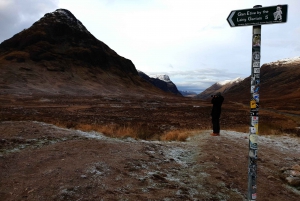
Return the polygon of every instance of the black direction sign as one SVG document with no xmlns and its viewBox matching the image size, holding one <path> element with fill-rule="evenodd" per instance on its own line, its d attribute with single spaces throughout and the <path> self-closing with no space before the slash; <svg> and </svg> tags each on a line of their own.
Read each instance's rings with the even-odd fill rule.
<svg viewBox="0 0 300 201">
<path fill-rule="evenodd" d="M 244 26 L 262 25 L 266 24 L 283 23 L 287 22 L 288 5 L 276 5 L 278 6 L 262 7 L 255 8 L 249 9 L 237 10 L 231 11 L 227 19 L 228 22 L 231 27 Z"/>
</svg>

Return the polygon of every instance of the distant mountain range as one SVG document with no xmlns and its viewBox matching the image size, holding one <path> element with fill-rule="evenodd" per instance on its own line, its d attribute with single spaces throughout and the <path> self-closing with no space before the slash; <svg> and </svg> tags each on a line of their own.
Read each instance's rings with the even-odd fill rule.
<svg viewBox="0 0 300 201">
<path fill-rule="evenodd" d="M 225 93 L 231 89 L 231 88 L 239 83 L 244 80 L 243 79 L 239 77 L 233 80 L 227 80 L 218 82 L 214 84 L 196 96 L 197 99 L 202 99 L 204 100 L 210 98 L 210 97 L 218 92 Z"/>
<path fill-rule="evenodd" d="M 196 92 L 190 91 L 183 91 L 179 90 L 179 91 L 183 96 L 188 97 L 194 97 L 198 94 Z"/>
<path fill-rule="evenodd" d="M 159 75 L 153 78 L 154 77 L 149 77 L 148 75 L 141 71 L 138 71 L 138 73 L 142 78 L 150 83 L 155 86 L 166 92 L 169 92 L 178 95 L 182 96 L 181 95 L 181 94 L 178 90 L 176 86 L 170 79 L 168 75 Z"/>
</svg>

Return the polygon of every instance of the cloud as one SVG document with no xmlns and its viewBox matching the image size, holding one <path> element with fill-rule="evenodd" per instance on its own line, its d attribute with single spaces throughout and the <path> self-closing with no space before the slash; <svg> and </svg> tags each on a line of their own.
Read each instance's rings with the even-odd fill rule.
<svg viewBox="0 0 300 201">
<path fill-rule="evenodd" d="M 52 12 L 56 9 L 58 4 L 58 0 L 42 0 L 44 1 L 29 0 L 23 1 L 25 0 L 0 0 L 0 43 L 5 40 L 10 38 L 10 37 L 26 28 L 31 27 L 32 23 L 40 19 L 45 13 Z"/>
<path fill-rule="evenodd" d="M 240 73 L 234 73 L 230 72 L 226 69 L 207 68 L 203 68 L 203 69 L 194 70 L 180 71 L 148 72 L 144 72 L 147 74 L 151 77 L 155 77 L 157 75 L 167 74 L 170 78 L 172 82 L 176 85 L 179 90 L 186 91 L 193 91 L 197 93 L 201 92 L 215 83 L 221 81 L 228 80 L 232 80 L 238 77 L 240 77 Z"/>
</svg>

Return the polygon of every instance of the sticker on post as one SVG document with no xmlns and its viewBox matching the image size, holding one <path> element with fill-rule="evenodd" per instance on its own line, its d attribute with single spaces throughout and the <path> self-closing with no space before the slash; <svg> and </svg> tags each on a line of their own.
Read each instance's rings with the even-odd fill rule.
<svg viewBox="0 0 300 201">
<path fill-rule="evenodd" d="M 253 72 L 256 73 L 260 73 L 260 68 L 253 68 Z"/>
<path fill-rule="evenodd" d="M 257 159 L 257 150 L 250 149 L 249 153 L 249 157 L 255 159 Z"/>
<path fill-rule="evenodd" d="M 257 116 L 253 116 L 251 117 L 252 121 L 252 124 L 258 124 L 259 117 Z"/>
<path fill-rule="evenodd" d="M 250 116 L 258 116 L 258 111 L 250 111 Z"/>
<path fill-rule="evenodd" d="M 252 67 L 260 67 L 260 62 L 258 61 L 254 61 L 252 65 Z"/>
<path fill-rule="evenodd" d="M 253 95 L 253 99 L 257 102 L 259 102 L 259 94 L 255 94 L 255 92 Z"/>
<path fill-rule="evenodd" d="M 250 133 L 252 134 L 256 134 L 256 128 L 254 127 L 250 127 Z"/>
<path fill-rule="evenodd" d="M 256 109 L 256 101 L 255 100 L 251 100 L 250 103 L 250 108 L 254 109 L 255 107 Z"/>
<path fill-rule="evenodd" d="M 252 78 L 251 76 L 251 84 L 252 86 L 257 85 L 260 83 L 260 80 L 255 77 L 254 75 Z"/>
<path fill-rule="evenodd" d="M 257 135 L 255 134 L 250 134 L 250 148 L 253 149 L 257 149 Z"/>
<path fill-rule="evenodd" d="M 253 38 L 253 47 L 260 47 L 261 41 L 261 35 L 254 35 Z"/>
<path fill-rule="evenodd" d="M 254 52 L 253 55 L 253 60 L 256 61 L 260 60 L 260 52 Z"/>
</svg>

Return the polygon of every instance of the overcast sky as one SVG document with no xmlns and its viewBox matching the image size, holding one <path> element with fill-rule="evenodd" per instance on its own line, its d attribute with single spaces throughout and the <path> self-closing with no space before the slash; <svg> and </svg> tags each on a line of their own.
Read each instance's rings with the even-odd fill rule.
<svg viewBox="0 0 300 201">
<path fill-rule="evenodd" d="M 231 28 L 226 19 L 232 10 L 237 10 L 251 8 L 255 5 L 272 6 L 279 4 L 288 4 L 288 22 L 279 24 L 262 26 L 261 53 L 261 64 L 285 58 L 300 56 L 300 42 L 299 38 L 300 30 L 300 0 L 294 0 L 182 0 L 57 0 L 0 0 L 0 43 L 26 28 L 30 27 L 33 23 L 41 18 L 45 13 L 52 12 L 59 8 L 65 8 L 72 12 L 96 38 L 105 43 L 120 55 L 131 60 L 135 64 L 136 68 L 151 76 L 157 74 L 167 74 L 180 90 L 190 90 L 198 93 L 216 82 L 233 79 L 237 77 L 245 78 L 251 74 L 252 27 L 248 26 Z"/>
</svg>

